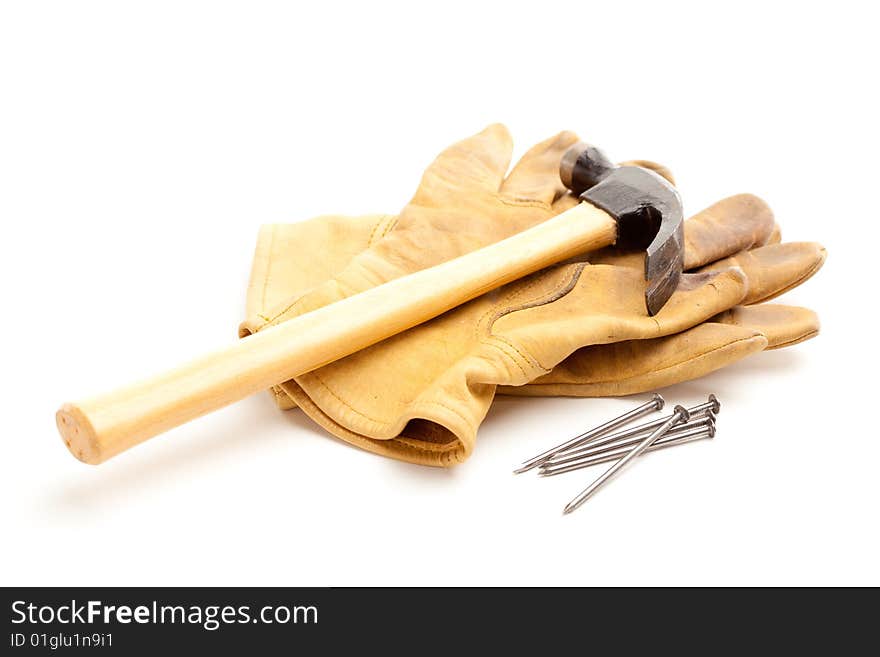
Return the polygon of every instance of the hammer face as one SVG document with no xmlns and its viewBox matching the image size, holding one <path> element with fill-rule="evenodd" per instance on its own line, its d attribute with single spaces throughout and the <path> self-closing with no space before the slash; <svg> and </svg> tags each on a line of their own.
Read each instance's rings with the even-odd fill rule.
<svg viewBox="0 0 880 657">
<path fill-rule="evenodd" d="M 562 183 L 577 197 L 590 188 L 594 186 L 612 171 L 617 168 L 600 149 L 584 142 L 578 142 L 567 150 L 561 161 L 560 168 L 560 176 Z"/>
<path fill-rule="evenodd" d="M 681 201 L 677 192 L 667 181 L 657 174 L 641 167 L 627 166 L 617 168 L 592 187 L 581 194 L 580 198 L 604 210 L 618 220 L 618 244 L 625 248 L 645 248 L 647 252 L 645 261 L 646 305 L 649 314 L 653 316 L 660 310 L 678 286 L 683 267 L 683 217 Z"/>
</svg>

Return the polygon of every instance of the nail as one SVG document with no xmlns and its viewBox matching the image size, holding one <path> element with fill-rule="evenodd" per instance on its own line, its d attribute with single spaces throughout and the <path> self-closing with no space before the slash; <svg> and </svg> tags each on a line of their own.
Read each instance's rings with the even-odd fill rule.
<svg viewBox="0 0 880 657">
<path fill-rule="evenodd" d="M 685 444 L 714 437 L 716 432 L 715 424 L 711 423 L 701 428 L 694 428 L 683 433 L 671 432 L 651 445 L 644 453 L 647 453 L 666 448 Z M 539 476 L 552 476 L 582 469 L 599 464 L 618 460 L 627 453 L 628 449 L 624 448 L 610 452 L 584 458 L 574 462 L 554 467 L 545 465 L 539 470 Z"/>
<path fill-rule="evenodd" d="M 650 433 L 646 431 L 641 434 L 628 438 L 623 437 L 613 440 L 604 439 L 598 443 L 594 443 L 579 449 L 556 454 L 540 466 L 546 467 L 565 464 L 621 448 L 636 445 L 642 440 L 642 434 Z M 716 417 L 710 408 L 705 415 L 694 418 L 691 414 L 691 420 L 686 423 L 678 425 L 673 429 L 671 429 L 665 438 L 672 437 L 694 428 L 701 428 L 708 424 L 714 424 Z"/>
<path fill-rule="evenodd" d="M 624 414 L 575 437 L 524 462 L 514 473 L 519 474 L 527 471 L 541 464 L 560 451 L 585 444 L 598 438 L 613 430 L 649 413 L 662 409 L 665 403 L 663 396 L 654 393 L 652 400 Z"/>
<path fill-rule="evenodd" d="M 625 438 L 649 433 L 673 416 L 669 415 L 652 421 L 611 435 L 607 435 L 600 440 L 590 442 L 588 446 L 584 445 L 561 449 L 550 458 L 557 458 L 582 453 L 589 449 L 606 445 Z M 710 412 L 716 416 L 720 411 L 720 402 L 714 394 L 710 394 L 706 402 L 687 409 L 691 418 L 705 415 Z"/>
<path fill-rule="evenodd" d="M 563 509 L 565 514 L 571 513 L 578 508 L 606 483 L 623 469 L 633 460 L 649 448 L 651 444 L 664 435 L 674 425 L 688 421 L 689 413 L 687 409 L 677 405 L 671 417 L 641 442 L 579 494 Z"/>
</svg>

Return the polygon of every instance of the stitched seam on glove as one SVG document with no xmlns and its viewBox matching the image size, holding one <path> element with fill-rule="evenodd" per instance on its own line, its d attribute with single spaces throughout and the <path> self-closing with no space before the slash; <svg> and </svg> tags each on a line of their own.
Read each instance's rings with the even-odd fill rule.
<svg viewBox="0 0 880 657">
<path fill-rule="evenodd" d="M 491 309 L 486 312 L 477 324 L 479 326 L 486 325 L 485 332 L 491 331 L 491 327 L 497 319 L 511 313 L 548 304 L 556 301 L 573 290 L 587 264 L 578 262 L 568 280 L 564 280 L 553 289 L 516 306 L 499 310 Z M 503 338 L 490 334 L 481 337 L 475 329 L 479 343 L 497 349 L 507 356 L 517 366 L 524 377 L 529 377 L 528 369 L 536 367 L 546 373 L 550 371 L 536 360 L 527 356 L 525 352 L 516 345 Z M 316 371 L 310 375 L 335 399 L 352 413 L 382 427 L 390 427 L 391 423 L 368 415 L 355 408 L 332 389 Z M 417 401 L 413 406 L 436 406 L 452 413 L 468 426 L 471 422 L 457 409 L 436 401 Z M 517 289 L 506 298 L 507 303 L 523 295 L 540 283 L 540 278 L 535 278 L 532 282 Z M 511 353 L 508 349 L 513 349 L 516 353 Z"/>
<path fill-rule="evenodd" d="M 767 351 L 787 347 L 803 342 L 816 336 L 820 333 L 817 329 L 816 331 L 810 331 L 790 340 L 776 344 L 766 348 Z"/>
<path fill-rule="evenodd" d="M 267 320 L 267 324 L 260 328 L 265 328 L 268 324 L 273 324 L 280 318 L 294 308 L 294 307 L 305 299 L 307 295 L 304 295 L 299 297 L 292 302 L 283 309 Z"/>
<path fill-rule="evenodd" d="M 524 353 L 510 343 L 493 335 L 490 339 L 495 341 L 481 340 L 481 344 L 489 347 L 493 347 L 508 357 L 519 370 L 524 377 L 529 376 L 523 363 L 527 366 L 528 360 Z M 513 353 L 504 347 L 509 347 L 516 353 Z M 535 367 L 539 367 L 538 363 L 534 363 Z M 519 354 L 520 359 L 516 358 Z"/>
<path fill-rule="evenodd" d="M 382 427 L 389 427 L 394 424 L 387 421 L 372 417 L 358 410 L 341 397 L 317 374 L 313 372 L 311 375 L 330 395 L 352 413 Z M 468 426 L 471 421 L 459 411 L 445 404 L 434 401 L 420 401 L 413 404 L 414 408 L 433 405 L 443 408 L 454 414 Z M 387 439 L 381 439 L 364 436 L 369 439 L 373 440 L 396 441 L 400 437 L 395 437 Z M 324 412 L 327 417 L 338 424 L 339 423 Z M 409 445 L 413 448 L 423 449 L 413 445 Z M 432 452 L 437 450 L 425 450 Z M 430 421 L 428 418 L 421 418 Z M 415 419 L 415 415 L 410 419 Z"/>
<path fill-rule="evenodd" d="M 795 281 L 784 287 L 755 300 L 750 300 L 748 305 L 752 305 L 772 300 L 800 285 L 817 273 L 824 263 L 825 260 L 821 261 L 811 269 L 805 273 Z"/>
<path fill-rule="evenodd" d="M 374 241 L 379 241 L 387 235 L 397 223 L 398 217 L 391 215 L 387 215 L 376 223 L 371 233 L 368 244 L 372 245 Z M 256 330 L 261 330 L 270 324 L 274 323 L 281 317 L 289 312 L 301 302 L 305 299 L 307 295 L 302 295 L 271 317 L 267 317 L 262 314 L 258 315 L 267 322 Z M 376 238 L 376 233 L 383 222 L 387 222 L 380 235 Z M 268 275 L 266 281 L 268 282 Z"/>
<path fill-rule="evenodd" d="M 516 198 L 497 194 L 496 199 L 501 203 L 510 207 L 527 207 L 546 210 L 551 213 L 552 209 L 550 205 L 542 201 L 536 199 Z"/>
<path fill-rule="evenodd" d="M 385 426 L 389 426 L 387 422 L 371 417 L 356 409 L 343 399 L 325 383 L 325 382 L 315 371 L 310 374 L 330 395 L 353 413 L 374 423 Z"/>
<path fill-rule="evenodd" d="M 331 424 L 357 440 L 369 445 L 373 445 L 376 449 L 383 448 L 392 443 L 402 449 L 402 451 L 418 455 L 433 455 L 440 456 L 443 463 L 461 462 L 468 452 L 466 445 L 458 438 L 447 443 L 431 443 L 434 448 L 413 444 L 412 439 L 396 437 L 387 440 L 371 438 L 353 431 L 335 421 L 313 402 L 309 396 L 294 381 L 294 387 L 299 394 L 288 393 L 304 411 L 309 410 L 323 420 L 319 424 L 325 423 Z"/>
<path fill-rule="evenodd" d="M 492 327 L 499 318 L 514 312 L 543 305 L 554 302 L 572 290 L 586 263 L 580 263 L 573 274 L 571 280 L 560 283 L 556 288 L 515 306 L 497 310 L 497 306 L 489 308 L 480 318 L 474 328 L 474 336 L 478 343 L 489 347 L 493 347 L 510 358 L 525 378 L 529 376 L 526 368 L 532 367 L 548 371 L 537 360 L 528 356 L 526 352 L 508 340 L 492 333 Z M 503 303 L 510 303 L 522 296 L 541 282 L 540 275 L 535 275 L 533 279 L 527 284 L 517 288 L 506 297 Z M 511 353 L 508 349 L 513 349 L 515 353 Z"/>
<path fill-rule="evenodd" d="M 518 311 L 541 306 L 558 300 L 570 292 L 575 286 L 587 263 L 577 263 L 569 280 L 560 282 L 557 287 L 518 305 L 505 308 L 497 311 L 497 305 L 489 309 L 480 317 L 474 330 L 475 337 L 480 338 L 484 335 L 491 335 L 491 330 L 496 321 L 504 316 Z M 540 275 L 535 275 L 532 281 L 512 292 L 504 299 L 504 303 L 509 303 L 522 296 L 541 282 Z"/>
<path fill-rule="evenodd" d="M 368 247 L 385 237 L 397 223 L 398 217 L 394 215 L 382 215 L 373 226 L 367 243 Z M 261 295 L 261 308 L 265 308 L 267 291 L 271 280 L 271 268 L 276 259 L 271 256 L 274 250 L 278 225 L 272 224 L 268 249 L 270 255 L 268 268 L 264 277 Z M 301 295 L 288 306 L 273 317 L 268 316 L 262 312 L 256 314 L 264 323 L 253 328 L 251 332 L 258 332 L 290 310 L 305 295 Z M 379 234 L 380 226 L 382 229 Z"/>
<path fill-rule="evenodd" d="M 617 384 L 631 380 L 635 380 L 642 377 L 657 374 L 678 368 L 687 363 L 691 363 L 699 361 L 717 352 L 729 349 L 735 345 L 753 340 L 757 337 L 765 337 L 756 331 L 753 335 L 736 340 L 714 348 L 695 356 L 658 369 L 653 369 L 640 373 L 635 376 L 624 379 L 610 379 L 595 381 L 590 381 L 585 385 L 593 386 L 613 384 Z M 585 384 L 532 383 L 528 385 L 560 385 L 581 386 Z M 716 370 L 726 365 L 720 364 Z"/>
<path fill-rule="evenodd" d="M 562 283 L 554 290 L 548 293 L 547 297 L 540 300 L 534 300 L 524 303 L 519 306 L 505 309 L 496 313 L 489 322 L 489 331 L 500 318 L 516 312 L 546 305 L 557 301 L 572 291 L 575 287 L 588 263 L 577 263 L 570 279 Z M 517 352 L 527 364 L 530 363 L 545 373 L 552 371 L 553 366 L 548 367 L 530 354 L 526 356 L 528 352 L 508 339 L 491 333 L 490 336 L 496 340 L 502 341 Z M 523 375 L 528 376 L 524 370 Z M 524 369 L 520 365 L 521 372 Z"/>
<path fill-rule="evenodd" d="M 397 223 L 399 218 L 393 215 L 385 215 L 376 223 L 371 232 L 368 242 L 368 246 L 373 246 L 375 242 L 384 238 Z M 386 224 L 377 239 L 376 234 L 379 228 L 384 223 Z"/>
</svg>

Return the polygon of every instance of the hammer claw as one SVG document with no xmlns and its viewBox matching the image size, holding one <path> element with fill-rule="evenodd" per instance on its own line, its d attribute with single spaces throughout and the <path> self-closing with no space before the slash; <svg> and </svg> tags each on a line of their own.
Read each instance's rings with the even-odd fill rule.
<svg viewBox="0 0 880 657">
<path fill-rule="evenodd" d="M 683 268 L 683 216 L 680 196 L 669 182 L 653 171 L 637 166 L 614 166 L 597 148 L 582 143 L 575 145 L 562 159 L 560 177 L 583 200 L 607 212 L 617 220 L 617 244 L 625 248 L 645 249 L 646 309 L 652 317 L 663 307 L 678 286 Z"/>
</svg>

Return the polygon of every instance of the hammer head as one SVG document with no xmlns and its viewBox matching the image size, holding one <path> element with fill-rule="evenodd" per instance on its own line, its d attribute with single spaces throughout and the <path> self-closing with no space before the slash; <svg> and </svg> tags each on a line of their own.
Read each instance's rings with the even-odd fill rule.
<svg viewBox="0 0 880 657">
<path fill-rule="evenodd" d="M 570 148 L 561 161 L 560 176 L 564 184 L 582 199 L 602 209 L 617 220 L 618 230 L 617 244 L 624 248 L 645 249 L 646 308 L 651 317 L 658 312 L 677 288 L 683 268 L 683 215 L 680 197 L 672 185 L 662 177 L 654 172 L 638 166 L 616 166 L 597 148 L 580 142 Z"/>
</svg>

